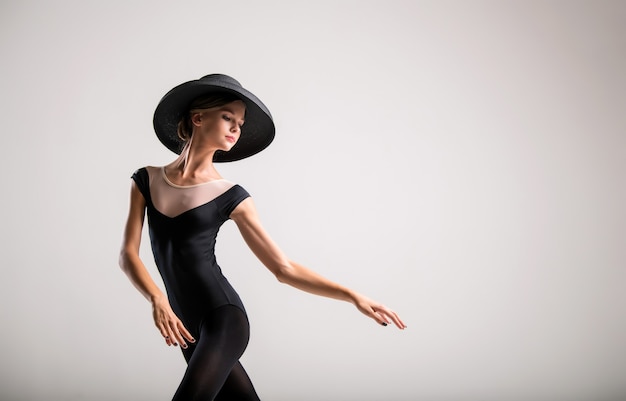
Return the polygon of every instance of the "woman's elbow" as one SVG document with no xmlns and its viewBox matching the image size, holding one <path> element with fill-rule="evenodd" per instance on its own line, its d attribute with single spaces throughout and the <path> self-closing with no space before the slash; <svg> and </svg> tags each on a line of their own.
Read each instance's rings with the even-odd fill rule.
<svg viewBox="0 0 626 401">
<path fill-rule="evenodd" d="M 283 263 L 271 269 L 276 278 L 279 282 L 284 284 L 288 284 L 292 281 L 293 275 L 293 266 L 288 263 Z"/>
<path fill-rule="evenodd" d="M 119 254 L 118 259 L 118 264 L 122 271 L 126 271 L 127 269 L 127 253 L 126 251 L 122 249 Z"/>
<path fill-rule="evenodd" d="M 118 258 L 118 264 L 122 271 L 126 273 L 128 272 L 129 268 L 131 265 L 131 261 L 133 257 L 133 252 L 124 247 L 121 248 Z"/>
</svg>

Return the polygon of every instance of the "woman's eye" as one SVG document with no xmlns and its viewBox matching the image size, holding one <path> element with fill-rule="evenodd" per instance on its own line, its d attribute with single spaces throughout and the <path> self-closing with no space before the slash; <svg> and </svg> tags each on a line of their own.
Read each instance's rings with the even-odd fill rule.
<svg viewBox="0 0 626 401">
<path fill-rule="evenodd" d="M 225 115 L 223 115 L 223 119 L 227 121 L 230 121 L 231 119 L 229 116 Z"/>
</svg>

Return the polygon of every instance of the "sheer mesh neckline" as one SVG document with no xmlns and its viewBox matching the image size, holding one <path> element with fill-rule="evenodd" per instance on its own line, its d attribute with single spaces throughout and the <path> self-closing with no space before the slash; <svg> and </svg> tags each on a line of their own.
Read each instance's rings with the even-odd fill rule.
<svg viewBox="0 0 626 401">
<path fill-rule="evenodd" d="M 189 185 L 180 185 L 176 184 L 171 181 L 170 181 L 165 172 L 165 168 L 164 166 L 160 168 L 163 179 L 170 186 L 174 187 L 175 188 L 192 188 L 202 186 L 213 183 L 218 182 L 227 181 L 223 178 L 219 179 L 215 179 L 201 183 Z"/>
<path fill-rule="evenodd" d="M 211 202 L 231 189 L 235 184 L 225 179 L 221 179 L 213 180 L 198 184 L 183 186 L 172 183 L 167 177 L 163 167 L 148 167 L 149 187 L 151 197 L 154 208 L 162 214 L 168 217 L 173 218 L 187 211 Z"/>
</svg>

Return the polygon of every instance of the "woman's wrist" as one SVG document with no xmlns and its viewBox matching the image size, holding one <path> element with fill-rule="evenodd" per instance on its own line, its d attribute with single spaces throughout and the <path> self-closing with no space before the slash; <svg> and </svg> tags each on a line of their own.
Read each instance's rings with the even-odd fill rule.
<svg viewBox="0 0 626 401">
<path fill-rule="evenodd" d="M 148 298 L 150 302 L 153 306 L 157 304 L 158 303 L 162 302 L 164 295 L 162 292 L 160 292 L 149 296 Z"/>
<path fill-rule="evenodd" d="M 357 301 L 360 295 L 355 291 L 348 288 L 345 289 L 345 293 L 346 301 L 347 301 L 355 305 L 356 305 L 358 301 Z"/>
</svg>

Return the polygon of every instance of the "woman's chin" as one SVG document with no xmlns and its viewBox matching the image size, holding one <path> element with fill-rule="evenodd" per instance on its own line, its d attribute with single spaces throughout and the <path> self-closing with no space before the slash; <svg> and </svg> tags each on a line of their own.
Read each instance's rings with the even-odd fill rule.
<svg viewBox="0 0 626 401">
<path fill-rule="evenodd" d="M 229 151 L 235 146 L 237 142 L 232 142 L 234 143 L 229 142 L 222 146 L 222 149 L 219 150 L 222 150 L 223 152 L 227 152 Z"/>
</svg>

